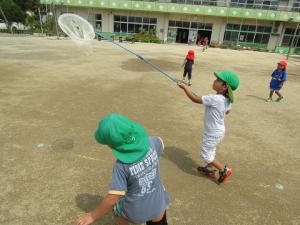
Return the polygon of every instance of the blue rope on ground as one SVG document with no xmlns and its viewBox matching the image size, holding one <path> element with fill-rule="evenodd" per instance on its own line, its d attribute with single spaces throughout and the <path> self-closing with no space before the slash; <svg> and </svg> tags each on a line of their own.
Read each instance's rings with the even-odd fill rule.
<svg viewBox="0 0 300 225">
<path fill-rule="evenodd" d="M 121 45 L 115 42 L 110 40 L 102 34 L 99 32 L 95 32 L 95 34 L 108 41 L 114 44 L 131 54 L 136 56 L 139 59 L 153 68 L 162 74 L 166 77 L 171 80 L 177 84 L 180 82 L 179 80 L 170 75 L 163 71 L 158 67 L 152 63 L 148 60 L 137 54 Z"/>
</svg>

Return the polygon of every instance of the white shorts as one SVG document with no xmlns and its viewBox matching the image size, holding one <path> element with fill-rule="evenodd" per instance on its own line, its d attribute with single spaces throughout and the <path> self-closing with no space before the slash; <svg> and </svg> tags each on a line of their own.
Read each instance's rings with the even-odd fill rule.
<svg viewBox="0 0 300 225">
<path fill-rule="evenodd" d="M 200 149 L 200 152 L 201 156 L 205 163 L 209 164 L 210 163 L 215 159 L 216 151 L 216 146 L 221 142 L 224 137 L 224 134 L 220 136 L 211 136 L 204 134 Z"/>
</svg>

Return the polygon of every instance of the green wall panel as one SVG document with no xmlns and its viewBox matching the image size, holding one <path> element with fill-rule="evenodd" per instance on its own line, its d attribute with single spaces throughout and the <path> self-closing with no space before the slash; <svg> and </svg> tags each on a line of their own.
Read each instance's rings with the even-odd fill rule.
<svg viewBox="0 0 300 225">
<path fill-rule="evenodd" d="M 300 22 L 300 13 L 296 13 L 281 11 L 239 8 L 227 7 L 189 5 L 185 4 L 162 3 L 156 2 L 130 1 L 125 0 L 41 0 L 40 2 L 43 4 L 52 4 L 60 5 L 60 4 L 72 6 L 83 7 L 106 8 L 112 9 L 129 10 L 136 10 L 152 12 L 173 13 L 200 15 L 217 16 L 226 17 L 264 20 L 281 21 L 287 21 L 291 18 L 293 18 L 293 22 Z"/>
</svg>

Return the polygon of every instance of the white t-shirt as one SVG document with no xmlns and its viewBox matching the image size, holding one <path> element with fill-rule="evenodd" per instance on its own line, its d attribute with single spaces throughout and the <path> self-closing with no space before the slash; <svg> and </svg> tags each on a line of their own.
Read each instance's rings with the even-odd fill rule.
<svg viewBox="0 0 300 225">
<path fill-rule="evenodd" d="M 231 109 L 231 105 L 229 99 L 219 94 L 210 94 L 212 95 L 202 96 L 202 101 L 205 106 L 206 106 L 205 113 L 204 121 L 205 123 L 205 134 L 206 134 L 210 136 L 220 136 L 225 134 L 225 126 L 224 121 L 225 113 Z"/>
</svg>

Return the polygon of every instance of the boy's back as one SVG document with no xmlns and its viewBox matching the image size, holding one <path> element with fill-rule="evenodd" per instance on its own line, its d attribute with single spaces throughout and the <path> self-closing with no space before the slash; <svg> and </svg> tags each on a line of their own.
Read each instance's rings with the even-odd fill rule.
<svg viewBox="0 0 300 225">
<path fill-rule="evenodd" d="M 150 141 L 150 147 L 149 151 L 144 158 L 137 162 L 130 164 L 125 164 L 118 160 L 116 162 L 114 166 L 110 193 L 117 193 L 125 196 L 120 201 L 120 205 L 125 216 L 131 221 L 142 223 L 153 218 L 159 217 L 165 210 L 170 201 L 169 197 L 165 191 L 160 179 L 159 157 L 163 151 L 163 144 L 160 138 L 156 137 L 149 137 Z"/>
</svg>

